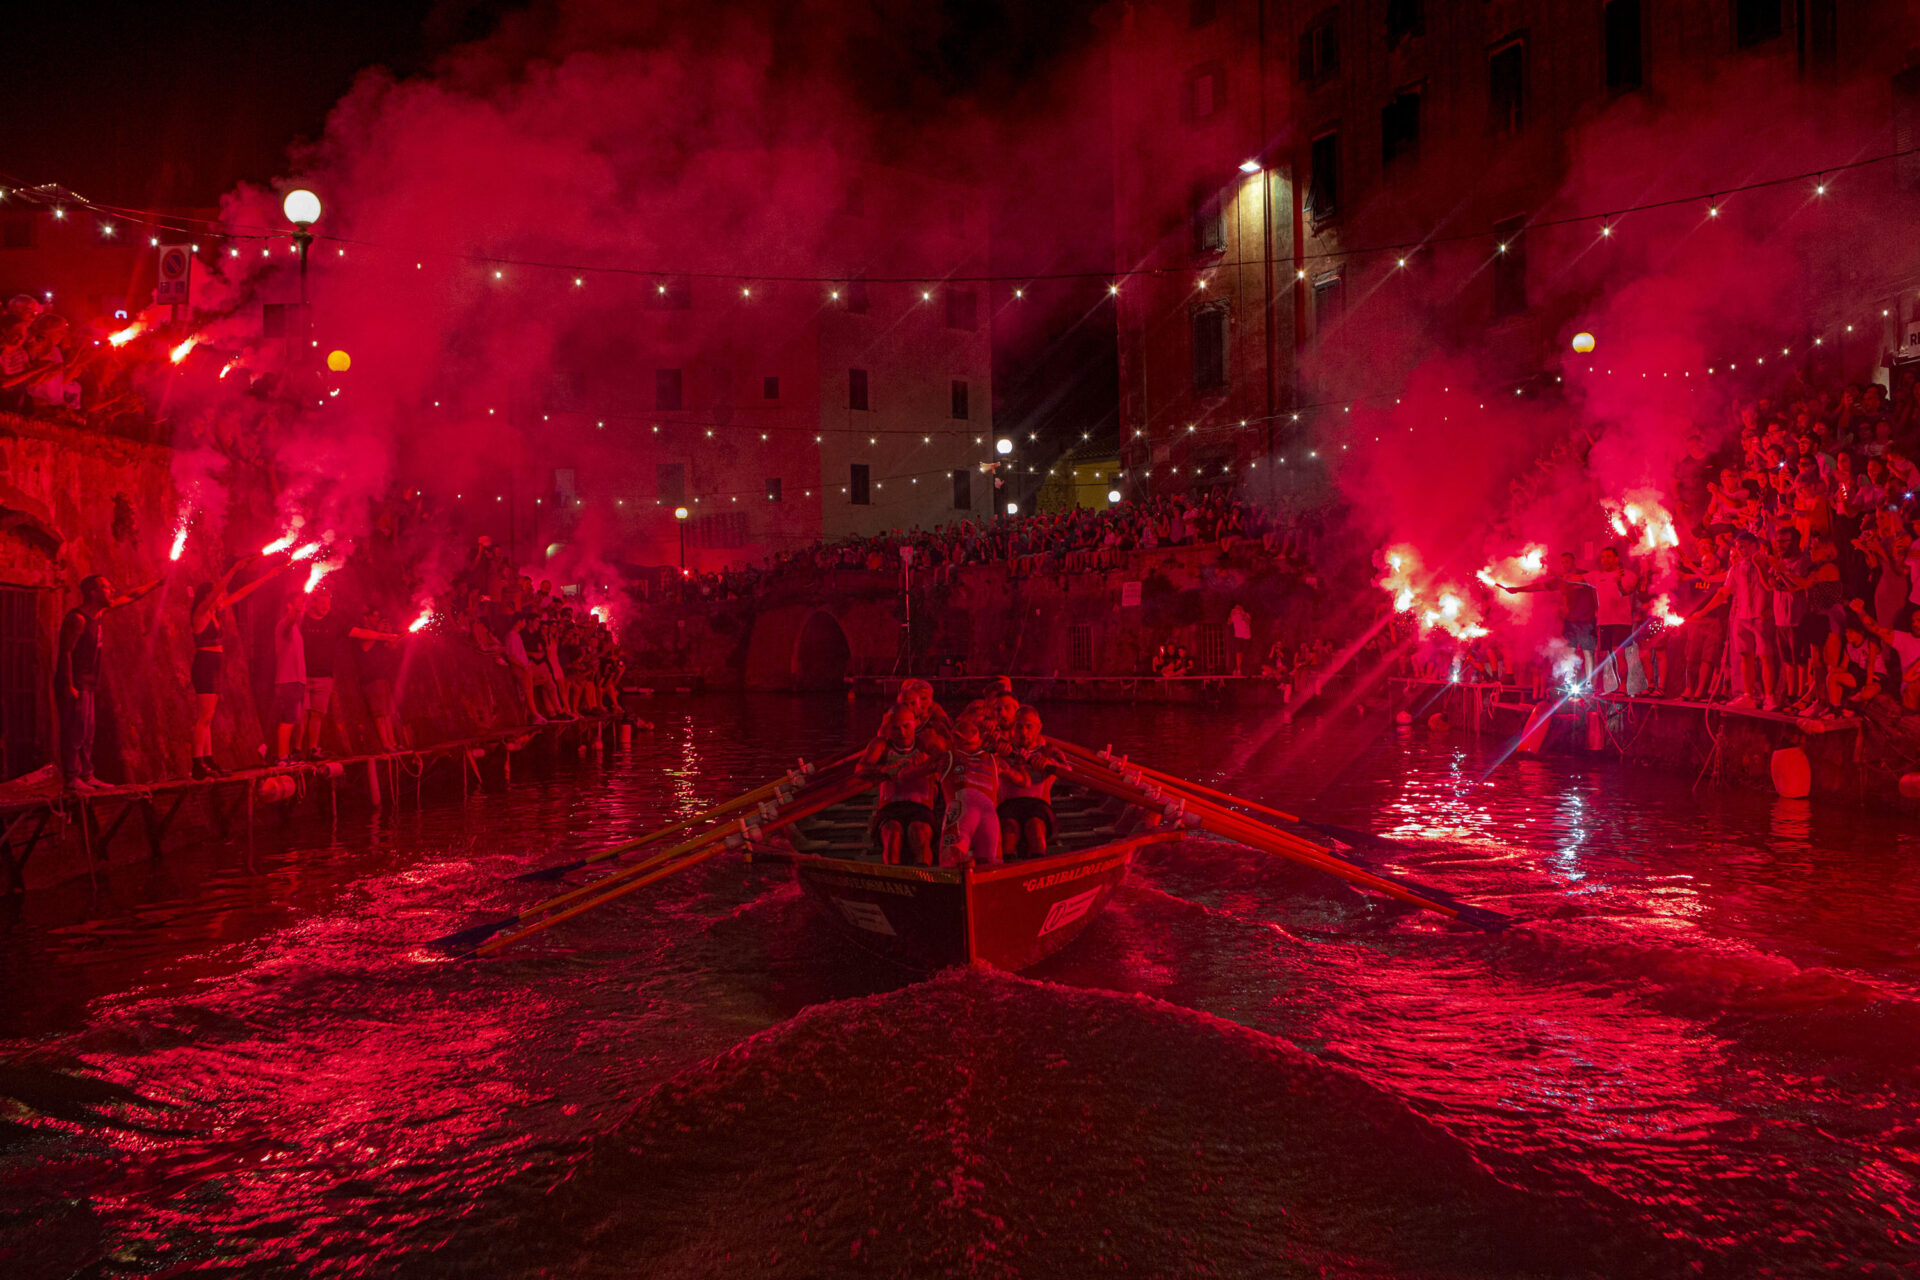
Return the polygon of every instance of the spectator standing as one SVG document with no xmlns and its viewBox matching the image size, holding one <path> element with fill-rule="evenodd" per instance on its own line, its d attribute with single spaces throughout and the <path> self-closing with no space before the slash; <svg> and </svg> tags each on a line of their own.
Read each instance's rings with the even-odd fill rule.
<svg viewBox="0 0 1920 1280">
<path fill-rule="evenodd" d="M 1234 656 L 1233 676 L 1242 676 L 1245 658 L 1250 648 L 1252 636 L 1252 615 L 1237 601 L 1232 607 L 1229 616 Z"/>
<path fill-rule="evenodd" d="M 395 701 L 394 692 L 399 670 L 400 651 L 398 639 L 376 639 L 364 636 L 359 639 L 360 653 L 358 660 L 362 688 L 381 748 L 386 753 L 400 750 L 394 728 Z M 394 635 L 378 606 L 369 606 L 354 634 L 369 633 Z"/>
<path fill-rule="evenodd" d="M 110 581 L 102 574 L 85 577 L 79 585 L 80 603 L 65 616 L 56 643 L 55 698 L 60 724 L 62 773 L 69 790 L 92 790 L 102 785 L 95 776 L 92 752 L 96 726 L 96 699 L 101 672 L 106 664 L 102 630 L 102 616 L 109 611 L 141 599 L 160 585 L 161 577 L 132 592 L 118 596 L 113 595 Z"/>
</svg>

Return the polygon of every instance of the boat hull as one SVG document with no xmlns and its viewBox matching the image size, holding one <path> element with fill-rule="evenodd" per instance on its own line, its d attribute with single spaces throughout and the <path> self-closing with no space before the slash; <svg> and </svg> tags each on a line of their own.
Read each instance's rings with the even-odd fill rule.
<svg viewBox="0 0 1920 1280">
<path fill-rule="evenodd" d="M 1102 910 L 1127 873 L 1139 848 L 1180 838 L 1176 831 L 1156 831 L 1050 857 L 983 868 L 943 869 L 890 866 L 848 859 L 802 856 L 794 859 L 797 882 L 836 928 L 860 946 L 915 970 L 932 971 L 956 965 L 981 964 L 1016 972 L 1033 965 L 1071 942 Z"/>
</svg>

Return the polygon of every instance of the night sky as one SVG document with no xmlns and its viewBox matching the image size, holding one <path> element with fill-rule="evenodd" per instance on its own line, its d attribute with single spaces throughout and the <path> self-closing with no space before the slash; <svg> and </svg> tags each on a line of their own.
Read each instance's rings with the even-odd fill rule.
<svg viewBox="0 0 1920 1280">
<path fill-rule="evenodd" d="M 240 181 L 264 182 L 288 171 L 288 146 L 320 135 L 328 113 L 364 68 L 382 65 L 402 77 L 429 72 L 448 50 L 496 33 L 540 47 L 564 46 L 570 6 L 390 0 L 386 3 L 266 7 L 227 0 L 199 0 L 172 6 L 43 5 L 12 13 L 0 52 L 0 79 L 12 97 L 11 127 L 0 145 L 0 180 L 25 184 L 57 182 L 99 202 L 146 208 L 213 205 Z M 1095 168 L 1072 186 L 1037 187 L 1023 175 L 1004 174 L 997 190 L 992 161 L 977 166 L 994 206 L 994 268 L 1007 274 L 1104 270 L 1112 265 L 1104 155 L 1091 154 L 1060 127 L 1062 70 L 1094 46 L 1091 0 L 1035 5 L 986 0 L 819 5 L 746 0 L 726 6 L 773 31 L 796 71 L 835 79 L 878 120 L 921 127 L 967 108 L 1042 140 L 1057 131 L 1063 153 Z M 996 414 L 1006 430 L 1037 430 L 1070 446 L 1090 427 L 1098 437 L 1114 430 L 1115 365 L 1112 319 L 1090 287 L 1086 297 L 1060 289 L 1017 330 L 996 333 Z M 607 11 L 596 18 L 595 34 L 642 46 L 690 30 L 712 30 L 719 5 Z M 1104 119 L 1105 101 L 1068 104 L 1085 119 Z M 1076 80 L 1080 92 L 1105 82 L 1097 75 Z M 823 8 L 844 21 L 819 21 Z"/>
</svg>

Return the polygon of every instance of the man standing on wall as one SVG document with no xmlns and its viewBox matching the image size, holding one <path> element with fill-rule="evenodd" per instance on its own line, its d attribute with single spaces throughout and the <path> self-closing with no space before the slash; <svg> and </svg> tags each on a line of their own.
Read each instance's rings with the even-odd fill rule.
<svg viewBox="0 0 1920 1280">
<path fill-rule="evenodd" d="M 159 586 L 161 577 L 132 592 L 114 597 L 109 579 L 96 573 L 79 582 L 81 602 L 64 617 L 58 637 L 54 689 L 60 727 L 62 773 L 67 786 L 75 791 L 90 790 L 103 786 L 94 775 L 92 754 L 96 725 L 96 698 L 100 675 L 106 664 L 102 635 L 102 617 L 106 612 L 141 599 Z"/>
</svg>

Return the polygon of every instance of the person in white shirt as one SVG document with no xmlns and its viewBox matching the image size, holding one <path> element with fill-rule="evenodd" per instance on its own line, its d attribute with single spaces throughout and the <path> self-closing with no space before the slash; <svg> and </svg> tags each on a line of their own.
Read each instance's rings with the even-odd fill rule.
<svg viewBox="0 0 1920 1280">
<path fill-rule="evenodd" d="M 1616 692 L 1624 695 L 1626 680 L 1626 649 L 1632 642 L 1636 616 L 1633 601 L 1639 585 L 1638 573 L 1623 563 L 1619 547 L 1607 546 L 1599 554 L 1599 570 L 1588 579 L 1596 594 L 1596 691 L 1608 670 L 1613 672 Z"/>
<path fill-rule="evenodd" d="M 1728 705 L 1734 709 L 1755 709 L 1764 697 L 1764 710 L 1780 709 L 1775 692 L 1777 675 L 1772 638 L 1772 596 L 1757 560 L 1762 556 L 1758 537 L 1743 531 L 1736 540 L 1735 552 L 1724 584 L 1699 612 L 1705 613 L 1726 599 L 1730 605 L 1728 624 L 1731 653 L 1739 659 L 1743 692 Z M 1756 682 L 1756 664 L 1760 671 Z"/>
</svg>

